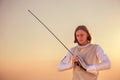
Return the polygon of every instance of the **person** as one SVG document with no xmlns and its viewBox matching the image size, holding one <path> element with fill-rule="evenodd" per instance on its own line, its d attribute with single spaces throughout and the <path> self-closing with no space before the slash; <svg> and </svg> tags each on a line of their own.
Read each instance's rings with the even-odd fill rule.
<svg viewBox="0 0 120 80">
<path fill-rule="evenodd" d="M 82 25 L 78 26 L 75 30 L 74 35 L 74 39 L 75 37 L 74 43 L 77 43 L 77 45 L 71 48 L 70 51 L 68 51 L 64 57 L 58 65 L 58 70 L 61 71 L 72 69 L 73 69 L 73 76 L 72 80 L 97 80 L 100 69 L 101 70 L 109 69 L 111 65 L 110 61 L 108 57 L 104 51 L 101 47 L 100 45 L 96 44 L 92 44 L 91 42 L 92 38 L 86 26 L 85 25 Z M 84 69 L 82 65 L 78 65 L 79 60 L 80 61 L 78 56 L 80 56 L 83 60 L 86 65 L 87 65 L 86 69 Z"/>
</svg>

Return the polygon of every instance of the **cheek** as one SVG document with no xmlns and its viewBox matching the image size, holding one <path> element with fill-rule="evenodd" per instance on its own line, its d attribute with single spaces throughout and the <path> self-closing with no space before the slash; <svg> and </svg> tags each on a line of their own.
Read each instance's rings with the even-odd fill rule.
<svg viewBox="0 0 120 80">
<path fill-rule="evenodd" d="M 84 36 L 83 39 L 86 40 L 87 40 L 87 36 Z"/>
<path fill-rule="evenodd" d="M 77 40 L 83 39 L 79 36 L 75 37 L 77 38 Z"/>
<path fill-rule="evenodd" d="M 88 38 L 85 36 L 81 36 L 83 37 L 77 36 L 77 38 L 76 36 L 77 40 L 86 40 Z"/>
<path fill-rule="evenodd" d="M 80 40 L 85 41 L 87 40 L 87 36 L 82 36 L 84 37 L 79 38 Z"/>
</svg>

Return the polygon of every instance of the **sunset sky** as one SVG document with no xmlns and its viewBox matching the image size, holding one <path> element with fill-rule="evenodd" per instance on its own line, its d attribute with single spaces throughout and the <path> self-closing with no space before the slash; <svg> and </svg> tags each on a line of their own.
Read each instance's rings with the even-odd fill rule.
<svg viewBox="0 0 120 80">
<path fill-rule="evenodd" d="M 28 8 L 29 9 L 34 13 L 35 13 L 38 18 L 43 21 L 68 48 L 70 48 L 77 45 L 73 43 L 74 39 L 74 32 L 75 28 L 79 25 L 86 25 L 88 28 L 92 36 L 92 43 L 97 44 L 99 44 L 104 50 L 110 59 L 112 65 L 110 70 L 108 70 L 100 71 L 99 80 L 120 80 L 120 46 L 119 48 L 120 42 L 120 1 L 118 0 L 0 0 L 0 80 L 71 80 L 72 78 L 72 70 L 70 70 L 62 72 L 58 72 L 57 69 L 57 65 L 64 56 L 65 55 L 67 51 L 49 32 L 28 12 Z"/>
</svg>

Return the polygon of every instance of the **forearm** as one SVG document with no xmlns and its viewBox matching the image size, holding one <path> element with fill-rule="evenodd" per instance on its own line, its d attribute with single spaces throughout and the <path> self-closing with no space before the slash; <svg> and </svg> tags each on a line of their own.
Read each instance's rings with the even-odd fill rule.
<svg viewBox="0 0 120 80">
<path fill-rule="evenodd" d="M 112 66 L 111 65 L 110 61 L 107 56 L 104 56 L 104 60 L 97 64 L 93 64 L 88 66 L 87 70 L 88 72 L 97 71 L 108 69 Z"/>
<path fill-rule="evenodd" d="M 95 66 L 97 71 L 102 70 L 109 69 L 111 66 L 111 64 L 109 60 L 105 61 L 104 61 L 98 64 L 94 64 L 94 66 Z"/>
<path fill-rule="evenodd" d="M 58 70 L 61 71 L 67 70 L 72 68 L 73 67 L 72 63 L 60 63 L 58 66 Z"/>
</svg>

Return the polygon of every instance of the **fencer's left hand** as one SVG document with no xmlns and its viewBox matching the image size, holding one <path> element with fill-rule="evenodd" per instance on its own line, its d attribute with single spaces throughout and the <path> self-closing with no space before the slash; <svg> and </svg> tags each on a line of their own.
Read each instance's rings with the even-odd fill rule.
<svg viewBox="0 0 120 80">
<path fill-rule="evenodd" d="M 97 71 L 95 66 L 93 65 L 89 65 L 87 68 L 87 72 L 97 75 L 98 72 Z"/>
</svg>

